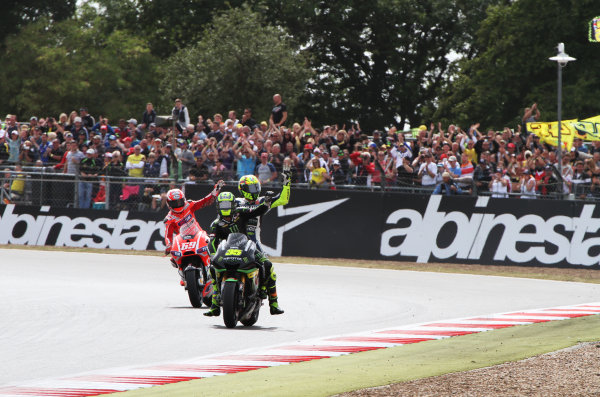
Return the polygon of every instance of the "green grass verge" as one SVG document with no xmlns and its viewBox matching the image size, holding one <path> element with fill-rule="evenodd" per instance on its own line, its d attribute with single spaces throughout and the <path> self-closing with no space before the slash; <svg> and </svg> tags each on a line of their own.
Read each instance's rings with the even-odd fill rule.
<svg viewBox="0 0 600 397">
<path fill-rule="evenodd" d="M 349 391 L 479 368 L 522 359 L 572 346 L 580 342 L 600 340 L 600 315 L 587 317 L 500 329 L 482 333 L 420 343 L 326 359 L 269 368 L 250 372 L 222 376 L 114 394 L 126 397 L 142 396 L 146 397 L 155 396 L 245 396 L 249 395 L 272 396 L 326 396 Z"/>
</svg>

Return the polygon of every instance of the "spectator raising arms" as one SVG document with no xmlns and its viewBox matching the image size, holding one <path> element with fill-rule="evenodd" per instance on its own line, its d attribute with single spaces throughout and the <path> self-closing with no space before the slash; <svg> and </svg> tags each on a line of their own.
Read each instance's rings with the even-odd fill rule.
<svg viewBox="0 0 600 397">
<path fill-rule="evenodd" d="M 268 183 L 277 180 L 277 173 L 275 168 L 273 164 L 269 162 L 269 153 L 262 153 L 260 159 L 260 163 L 256 166 L 255 170 L 255 174 L 259 180 L 261 184 Z"/>
</svg>

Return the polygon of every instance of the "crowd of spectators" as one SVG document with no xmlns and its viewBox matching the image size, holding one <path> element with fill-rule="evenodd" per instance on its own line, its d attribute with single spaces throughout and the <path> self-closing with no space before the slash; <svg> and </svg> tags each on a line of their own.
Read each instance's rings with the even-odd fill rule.
<svg viewBox="0 0 600 397">
<path fill-rule="evenodd" d="M 556 149 L 540 142 L 540 137 L 527 131 L 526 123 L 540 118 L 536 104 L 526 109 L 521 123 L 515 130 L 507 127 L 500 131 L 482 131 L 478 122 L 466 128 L 455 125 L 444 127 L 441 123 L 421 126 L 414 132 L 399 131 L 394 127 L 366 132 L 358 124 L 313 126 L 309 118 L 297 123 L 288 120 L 287 109 L 280 95 L 275 95 L 270 119 L 259 122 L 253 118 L 252 109 L 245 108 L 240 118 L 234 109 L 225 116 L 218 113 L 211 117 L 197 116 L 192 121 L 189 109 L 177 98 L 172 111 L 173 123 L 159 123 L 152 104 L 148 103 L 139 122 L 133 118 L 112 123 L 100 115 L 97 121 L 85 108 L 57 117 L 32 117 L 26 122 L 18 122 L 15 115 L 8 115 L 0 127 L 0 165 L 22 165 L 44 167 L 48 170 L 78 177 L 79 206 L 85 208 L 102 199 L 103 190 L 93 186 L 104 176 L 143 178 L 148 184 L 129 187 L 116 184 L 110 191 L 110 201 L 126 200 L 130 195 L 153 197 L 152 206 L 159 208 L 161 194 L 174 184 L 207 182 L 220 179 L 236 180 L 243 175 L 254 174 L 266 185 L 279 183 L 284 166 L 291 169 L 293 183 L 305 183 L 312 188 L 335 188 L 341 185 L 394 187 L 407 187 L 449 195 L 487 192 L 496 198 L 517 194 L 523 198 L 533 198 L 540 195 L 573 193 L 582 198 L 600 194 L 600 142 L 587 145 L 576 138 L 572 150 L 562 155 L 562 178 L 558 175 Z"/>
</svg>

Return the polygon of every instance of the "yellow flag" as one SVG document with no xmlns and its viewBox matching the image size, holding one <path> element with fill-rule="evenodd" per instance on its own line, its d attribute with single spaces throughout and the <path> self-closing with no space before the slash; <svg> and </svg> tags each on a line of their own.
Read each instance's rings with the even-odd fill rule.
<svg viewBox="0 0 600 397">
<path fill-rule="evenodd" d="M 573 123 L 577 122 L 576 118 L 571 120 L 565 120 L 561 122 L 561 142 L 563 149 L 570 151 L 574 138 L 576 137 L 575 130 L 572 125 Z M 552 122 L 548 124 L 548 135 L 545 139 L 545 143 L 546 143 L 552 146 L 558 146 L 558 122 Z"/>
<path fill-rule="evenodd" d="M 576 137 L 580 138 L 586 141 L 596 141 L 600 140 L 600 116 L 597 116 L 578 121 L 571 124 L 575 130 Z"/>
<path fill-rule="evenodd" d="M 553 146 L 558 146 L 558 121 L 554 122 L 541 122 L 527 123 L 527 129 L 540 137 L 540 142 Z M 567 120 L 561 121 L 561 127 L 562 131 L 561 136 L 561 142 L 563 149 L 571 150 L 573 140 L 576 136 L 576 130 L 573 125 L 578 119 L 573 119 L 571 120 Z"/>
</svg>

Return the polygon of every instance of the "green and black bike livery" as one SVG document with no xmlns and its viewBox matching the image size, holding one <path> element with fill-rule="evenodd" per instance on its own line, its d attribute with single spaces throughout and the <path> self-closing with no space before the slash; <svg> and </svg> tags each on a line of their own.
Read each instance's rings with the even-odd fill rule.
<svg viewBox="0 0 600 397">
<path fill-rule="evenodd" d="M 241 233 L 230 233 L 226 239 L 220 243 L 213 258 L 212 264 L 220 292 L 220 300 L 219 304 L 222 308 L 224 322 L 227 328 L 234 328 L 238 321 L 247 327 L 255 324 L 258 319 L 262 300 L 260 292 L 260 268 L 256 260 L 256 245 L 245 235 Z"/>
</svg>

